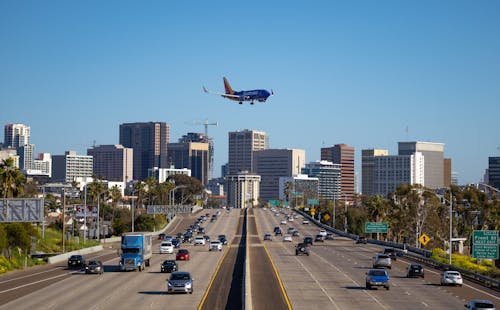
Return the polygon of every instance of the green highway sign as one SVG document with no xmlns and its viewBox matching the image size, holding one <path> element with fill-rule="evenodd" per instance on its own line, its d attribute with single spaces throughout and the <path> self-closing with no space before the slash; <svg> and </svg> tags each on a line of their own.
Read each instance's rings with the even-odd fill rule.
<svg viewBox="0 0 500 310">
<path fill-rule="evenodd" d="M 365 233 L 387 233 L 388 231 L 388 223 L 386 222 L 366 222 L 365 225 Z"/>
<path fill-rule="evenodd" d="M 269 205 L 276 207 L 280 206 L 279 205 L 279 200 L 269 200 Z"/>
<path fill-rule="evenodd" d="M 472 257 L 480 259 L 499 259 L 498 242 L 498 231 L 490 230 L 474 230 L 473 233 L 473 250 Z"/>
<path fill-rule="evenodd" d="M 317 199 L 307 199 L 307 204 L 310 205 L 319 205 L 319 200 Z"/>
</svg>

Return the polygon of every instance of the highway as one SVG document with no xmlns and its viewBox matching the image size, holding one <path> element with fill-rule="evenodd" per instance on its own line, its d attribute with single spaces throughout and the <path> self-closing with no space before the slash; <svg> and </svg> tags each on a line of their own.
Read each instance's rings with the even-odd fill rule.
<svg viewBox="0 0 500 310">
<path fill-rule="evenodd" d="M 293 222 L 289 222 L 285 225 L 279 225 L 280 221 L 284 219 L 283 213 L 277 216 L 269 210 L 255 209 L 258 232 L 261 239 L 265 233 L 273 233 L 274 226 L 281 226 L 284 231 L 291 226 L 296 228 L 301 233 L 301 237 L 294 237 L 294 243 L 284 242 L 280 236 L 274 237 L 273 241 L 266 241 L 265 245 L 269 251 L 282 279 L 286 292 L 294 309 L 462 309 L 467 301 L 473 298 L 480 298 L 489 299 L 499 306 L 500 302 L 500 293 L 465 281 L 463 287 L 441 287 L 438 282 L 441 272 L 425 268 L 425 279 L 406 278 L 406 268 L 409 263 L 406 259 L 398 259 L 389 271 L 391 286 L 389 292 L 382 288 L 371 290 L 365 289 L 365 274 L 372 266 L 372 257 L 383 248 L 368 244 L 358 245 L 349 239 L 335 236 L 334 240 L 326 240 L 323 244 L 315 243 L 311 248 L 311 256 L 295 256 L 294 247 L 306 235 L 315 236 L 320 229 L 314 225 L 303 225 L 301 216 Z"/>
<path fill-rule="evenodd" d="M 157 239 L 151 265 L 142 272 L 119 272 L 117 250 L 120 244 L 107 244 L 105 250 L 86 257 L 97 257 L 104 262 L 106 272 L 102 275 L 85 275 L 82 271 L 66 269 L 65 263 L 41 266 L 13 272 L 0 276 L 0 309 L 166 309 L 241 309 L 246 297 L 247 309 L 363 309 L 462 309 L 467 301 L 473 298 L 484 298 L 500 305 L 500 293 L 465 281 L 463 287 L 443 287 L 439 285 L 440 271 L 425 268 L 425 279 L 406 278 L 406 268 L 410 261 L 399 257 L 390 271 L 390 290 L 381 289 L 367 290 L 365 286 L 365 274 L 371 267 L 371 258 L 383 248 L 373 245 L 357 245 L 350 239 L 339 237 L 311 246 L 311 256 L 296 256 L 294 247 L 306 235 L 315 236 L 320 229 L 314 225 L 303 225 L 301 216 L 285 225 L 278 224 L 285 218 L 282 213 L 277 216 L 269 210 L 259 209 L 222 211 L 217 221 L 203 223 L 207 235 L 214 237 L 225 233 L 229 241 L 221 252 L 208 252 L 208 246 L 183 245 L 192 253 L 191 261 L 179 262 L 180 270 L 191 272 L 194 279 L 194 294 L 166 294 L 166 280 L 170 274 L 160 273 L 160 263 L 165 259 L 173 259 L 175 254 L 159 254 Z M 167 230 L 167 235 L 182 232 L 202 214 L 216 212 L 216 210 L 204 210 L 197 214 L 178 216 Z M 275 226 L 281 226 L 284 232 L 290 226 L 295 228 L 302 234 L 291 242 L 283 242 L 282 237 L 273 235 L 273 241 L 262 241 L 264 233 L 272 233 Z"/>
</svg>

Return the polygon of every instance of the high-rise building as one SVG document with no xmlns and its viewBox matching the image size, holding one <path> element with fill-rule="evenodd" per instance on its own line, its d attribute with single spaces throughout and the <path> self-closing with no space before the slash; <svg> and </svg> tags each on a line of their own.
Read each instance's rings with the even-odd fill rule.
<svg viewBox="0 0 500 310">
<path fill-rule="evenodd" d="M 168 156 L 167 156 L 169 163 L 177 168 L 186 168 L 191 170 L 191 176 L 199 180 L 204 185 L 208 184 L 209 166 L 209 143 L 197 142 L 182 142 L 178 143 L 172 143 L 168 144 Z"/>
<path fill-rule="evenodd" d="M 170 125 L 164 122 L 148 122 L 146 123 L 125 123 L 120 125 L 119 143 L 125 147 L 133 149 L 133 179 L 138 180 L 145 180 L 148 175 L 148 169 L 153 167 L 168 168 L 167 153 L 167 145 L 170 140 Z"/>
<path fill-rule="evenodd" d="M 308 199 L 319 199 L 319 179 L 316 177 L 310 177 L 304 174 L 299 174 L 291 177 L 280 177 L 279 182 L 279 187 L 280 199 L 289 201 L 297 206 L 297 201 L 307 202 Z"/>
<path fill-rule="evenodd" d="M 189 134 L 183 136 L 179 139 L 179 143 L 197 142 L 202 143 L 208 143 L 208 180 L 209 180 L 213 177 L 214 161 L 214 140 L 206 134 L 200 133 L 187 133 Z"/>
<path fill-rule="evenodd" d="M 152 177 L 156 179 L 159 183 L 164 183 L 170 176 L 183 174 L 182 175 L 192 176 L 191 175 L 191 170 L 186 168 L 178 169 L 173 166 L 169 168 L 160 168 L 156 167 L 148 169 L 148 177 Z"/>
<path fill-rule="evenodd" d="M 93 157 L 86 155 L 77 155 L 75 151 L 68 151 L 63 155 L 56 155 L 52 156 L 52 182 L 64 182 L 68 183 L 73 182 L 77 178 L 83 178 L 92 177 L 93 173 Z"/>
<path fill-rule="evenodd" d="M 0 152 L 0 161 L 2 161 L 9 158 L 12 158 L 13 162 L 13 167 L 20 169 L 19 168 L 19 155 L 17 155 L 17 151 L 15 149 L 11 148 L 6 148 L 8 149 L 1 149 Z"/>
<path fill-rule="evenodd" d="M 398 155 L 411 155 L 417 152 L 422 153 L 425 159 L 425 178 L 424 182 L 426 187 L 433 189 L 441 188 L 444 187 L 444 143 L 424 142 L 398 142 Z"/>
<path fill-rule="evenodd" d="M 251 174 L 247 171 L 243 171 L 235 175 L 230 175 L 226 176 L 227 198 L 227 202 L 229 207 L 240 208 L 245 208 L 255 206 L 257 206 L 259 202 L 259 189 L 260 177 L 259 175 Z"/>
<path fill-rule="evenodd" d="M 316 161 L 308 163 L 305 168 L 302 168 L 302 174 L 306 174 L 310 177 L 318 178 L 319 183 L 318 192 L 320 198 L 331 200 L 337 200 L 341 198 L 341 169 L 339 164 L 334 164 L 328 161 Z"/>
<path fill-rule="evenodd" d="M 444 167 L 443 174 L 443 183 L 444 187 L 450 187 L 450 186 L 452 183 L 452 159 L 450 158 L 444 158 L 443 169 Z"/>
<path fill-rule="evenodd" d="M 500 157 L 489 157 L 488 160 L 488 184 L 498 189 L 500 189 Z"/>
<path fill-rule="evenodd" d="M 133 178 L 133 148 L 127 148 L 121 145 L 99 145 L 101 146 L 96 146 L 87 150 L 87 155 L 93 156 L 93 171 L 96 176 L 104 178 L 105 180 L 119 182 L 130 182 Z"/>
<path fill-rule="evenodd" d="M 425 162 L 423 154 L 419 152 L 416 152 L 411 155 L 398 155 L 378 156 L 374 157 L 375 166 L 374 167 L 374 185 L 375 195 L 379 195 L 386 197 L 390 192 L 394 192 L 399 185 L 403 184 L 407 184 L 411 185 L 416 184 L 425 185 Z"/>
<path fill-rule="evenodd" d="M 17 153 L 19 156 L 19 163 L 20 169 L 25 170 L 29 170 L 33 168 L 34 148 L 35 148 L 33 144 L 30 144 L 30 127 L 26 125 L 22 124 L 7 124 L 4 128 L 5 139 L 4 143 L 4 147 L 16 149 Z"/>
<path fill-rule="evenodd" d="M 341 193 L 342 199 L 344 199 L 348 202 L 353 202 L 354 198 L 355 190 L 354 186 L 355 184 L 355 175 L 354 170 L 355 156 L 355 152 L 354 147 L 349 146 L 345 144 L 337 144 L 332 147 L 321 148 L 321 160 L 329 161 L 335 164 L 340 164 L 341 170 Z"/>
<path fill-rule="evenodd" d="M 304 150 L 294 149 L 266 149 L 264 150 L 259 150 L 254 152 L 253 159 L 253 165 L 254 173 L 261 176 L 260 187 L 260 199 L 264 202 L 271 200 L 275 200 L 279 198 L 279 177 L 290 177 L 297 174 L 300 174 L 302 167 L 304 167 L 306 159 Z"/>
<path fill-rule="evenodd" d="M 388 156 L 388 150 L 378 149 L 366 149 L 362 151 L 361 163 L 362 165 L 362 187 L 361 191 L 363 195 L 371 196 L 375 194 L 374 183 L 375 171 L 374 173 L 375 167 L 375 156 Z"/>
<path fill-rule="evenodd" d="M 229 138 L 228 145 L 229 149 L 228 154 L 228 164 L 229 168 L 228 174 L 235 175 L 240 171 L 246 171 L 253 172 L 253 159 L 254 151 L 263 150 L 268 148 L 268 140 L 267 135 L 265 132 L 253 130 L 245 130 L 247 129 L 241 131 L 229 132 Z"/>
<path fill-rule="evenodd" d="M 36 159 L 34 159 L 33 164 L 33 168 L 34 170 L 38 170 L 43 174 L 47 174 L 50 179 L 52 176 L 52 158 L 50 153 L 39 153 Z"/>
</svg>

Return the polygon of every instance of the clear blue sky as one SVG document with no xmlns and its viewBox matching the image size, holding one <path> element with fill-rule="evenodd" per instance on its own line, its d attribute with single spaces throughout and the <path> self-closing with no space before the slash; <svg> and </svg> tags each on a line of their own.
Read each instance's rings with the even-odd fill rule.
<svg viewBox="0 0 500 310">
<path fill-rule="evenodd" d="M 319 160 L 321 147 L 344 143 L 356 147 L 357 169 L 360 173 L 360 151 L 365 148 L 383 148 L 396 155 L 398 141 L 428 141 L 445 143 L 445 156 L 453 158 L 453 170 L 458 172 L 460 183 L 475 182 L 481 179 L 489 156 L 500 156 L 500 1 L 254 1 L 242 3 L 234 1 L 14 1 L 0 0 L 0 126 L 10 123 L 24 123 L 31 126 L 35 151 L 62 155 L 65 150 L 74 150 L 83 155 L 91 144 L 118 144 L 119 124 L 127 122 L 165 121 L 171 125 L 171 143 L 187 132 L 203 132 L 203 125 L 193 125 L 193 121 L 219 122 L 219 127 L 209 127 L 209 134 L 215 138 L 216 174 L 220 174 L 220 165 L 227 161 L 228 132 L 240 129 L 256 129 L 268 132 L 271 148 L 297 148 L 306 150 L 307 161 Z M 227 76 L 235 90 L 260 88 L 273 89 L 276 95 L 263 104 L 243 105 L 202 92 L 202 84 L 214 91 L 223 91 L 222 76 Z"/>
</svg>

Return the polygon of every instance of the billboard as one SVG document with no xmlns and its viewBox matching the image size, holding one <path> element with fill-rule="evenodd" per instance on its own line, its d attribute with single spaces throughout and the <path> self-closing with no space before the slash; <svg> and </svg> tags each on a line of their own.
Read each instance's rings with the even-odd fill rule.
<svg viewBox="0 0 500 310">
<path fill-rule="evenodd" d="M 98 210 L 97 206 L 91 206 L 91 205 L 86 207 L 82 205 L 77 205 L 76 208 L 76 216 L 77 218 L 81 218 L 88 217 L 86 218 L 93 217 L 97 217 Z"/>
</svg>

